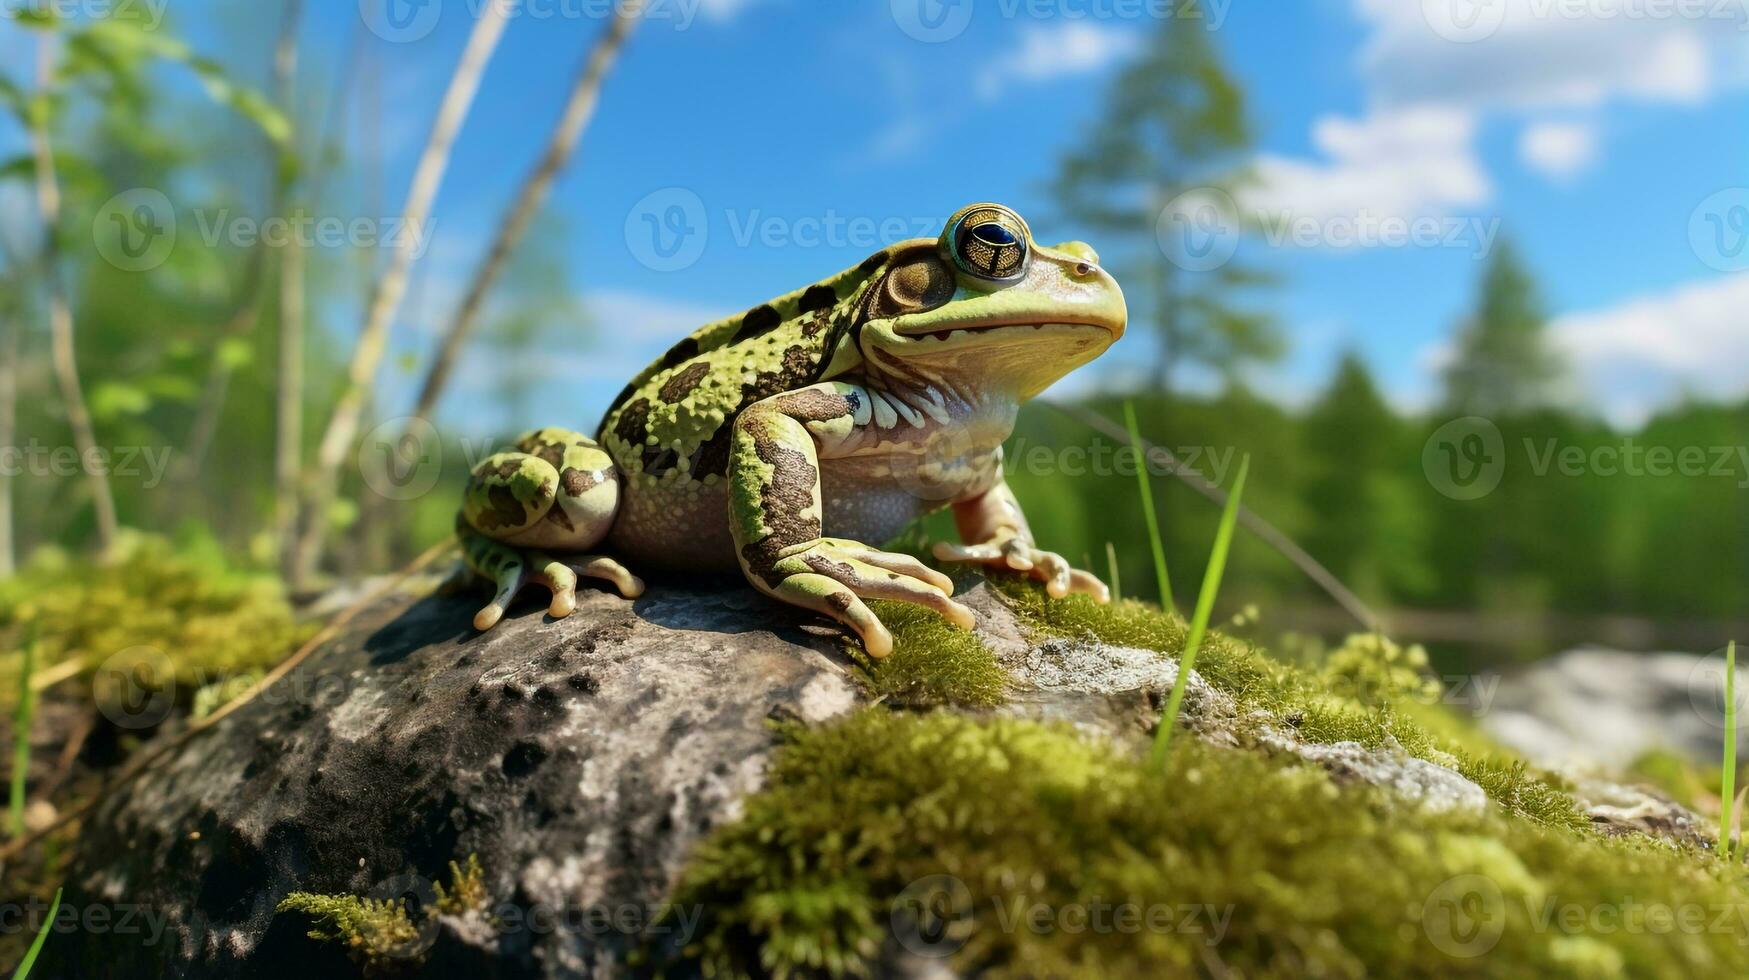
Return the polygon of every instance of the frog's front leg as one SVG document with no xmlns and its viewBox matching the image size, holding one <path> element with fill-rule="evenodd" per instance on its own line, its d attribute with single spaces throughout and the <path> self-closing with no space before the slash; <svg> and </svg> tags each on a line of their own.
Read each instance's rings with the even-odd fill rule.
<svg viewBox="0 0 1749 980">
<path fill-rule="evenodd" d="M 892 635 L 862 600 L 887 599 L 911 602 L 928 607 L 959 627 L 970 629 L 976 620 L 970 610 L 949 598 L 954 587 L 950 578 L 909 556 L 884 552 L 855 541 L 823 537 L 820 468 L 821 449 L 841 446 L 853 430 L 869 420 L 868 398 L 852 385 L 826 383 L 772 397 L 747 408 L 736 420 L 728 478 L 731 528 L 742 568 L 754 587 L 782 601 L 829 616 L 857 632 L 870 656 L 881 658 L 892 652 Z"/>
<path fill-rule="evenodd" d="M 941 561 L 975 563 L 1024 573 L 1046 584 L 1047 595 L 1060 599 L 1072 592 L 1086 593 L 1102 604 L 1109 602 L 1110 594 L 1105 584 L 1089 572 L 1075 569 L 1060 555 L 1037 548 L 1019 503 L 1005 481 L 999 478 L 995 485 L 978 495 L 954 504 L 954 517 L 963 545 L 936 543 L 932 553 Z"/>
</svg>

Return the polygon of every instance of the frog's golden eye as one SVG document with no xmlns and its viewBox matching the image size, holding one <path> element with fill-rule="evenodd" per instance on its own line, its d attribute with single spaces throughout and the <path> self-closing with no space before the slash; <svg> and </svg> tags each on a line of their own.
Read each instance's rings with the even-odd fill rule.
<svg viewBox="0 0 1749 980">
<path fill-rule="evenodd" d="M 943 246 L 961 270 L 978 278 L 999 282 L 1018 280 L 1024 273 L 1029 255 L 1030 233 L 1025 224 L 1015 213 L 1000 205 L 983 204 L 964 209 L 951 221 L 943 236 Z"/>
</svg>

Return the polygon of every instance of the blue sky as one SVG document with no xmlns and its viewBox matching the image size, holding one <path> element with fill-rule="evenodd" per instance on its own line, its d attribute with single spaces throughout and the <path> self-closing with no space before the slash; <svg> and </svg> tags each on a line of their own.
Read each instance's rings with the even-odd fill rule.
<svg viewBox="0 0 1749 980">
<path fill-rule="evenodd" d="M 1292 402 L 1315 393 L 1343 348 L 1359 349 L 1399 404 L 1422 406 L 1436 393 L 1438 363 L 1497 232 L 1512 236 L 1540 276 L 1554 320 L 1553 337 L 1574 368 L 1574 397 L 1628 424 L 1681 396 L 1738 397 L 1749 391 L 1749 253 L 1738 239 L 1749 234 L 1749 33 L 1739 0 L 957 0 L 664 0 L 628 48 L 552 208 L 565 218 L 570 285 L 592 309 L 593 328 L 543 359 L 551 416 L 520 421 L 591 426 L 625 377 L 697 321 L 745 307 L 853 264 L 893 235 L 931 234 L 958 205 L 985 198 L 1015 205 L 1045 241 L 1089 236 L 1055 210 L 1045 188 L 1062 154 L 1082 136 L 1113 74 L 1146 43 L 1160 15 L 1197 15 L 1248 93 L 1260 183 L 1231 203 L 1233 212 L 1294 233 L 1295 244 L 1253 232 L 1236 244 L 1241 257 L 1279 271 L 1284 284 L 1257 298 L 1278 317 L 1291 353 L 1251 378 L 1260 389 Z M 406 308 L 392 350 L 422 354 L 553 122 L 572 75 L 602 24 L 600 0 L 530 0 L 497 51 L 440 194 L 420 300 Z M 405 35 L 361 33 L 381 84 L 385 196 L 398 202 L 479 0 L 425 0 Z M 302 42 L 312 74 L 331 78 L 365 11 L 380 28 L 383 0 L 312 2 Z M 202 48 L 233 42 L 252 19 L 266 39 L 276 5 L 170 0 L 170 19 Z M 478 407 L 493 375 L 477 358 L 443 413 L 455 424 L 507 425 Z M 1073 385 L 1122 384 L 1152 353 L 1139 329 Z M 667 259 L 652 252 L 647 222 L 685 216 L 693 249 Z M 1447 244 L 1353 243 L 1349 231 L 1411 224 Z M 225 52 L 243 78 L 267 70 L 258 52 Z M 944 38 L 918 40 L 918 12 L 945 16 Z M 406 382 L 390 377 L 390 406 Z"/>
</svg>

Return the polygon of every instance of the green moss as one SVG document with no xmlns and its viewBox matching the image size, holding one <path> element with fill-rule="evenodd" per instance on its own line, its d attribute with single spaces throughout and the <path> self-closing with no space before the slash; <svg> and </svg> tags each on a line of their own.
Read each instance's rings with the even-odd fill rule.
<svg viewBox="0 0 1749 980">
<path fill-rule="evenodd" d="M 113 564 L 101 565 L 50 550 L 40 551 L 18 575 L 0 582 L 0 646 L 13 647 L 30 623 L 40 630 L 40 670 L 71 660 L 80 662 L 75 676 L 86 682 L 97 681 L 92 693 L 101 699 L 111 694 L 103 680 L 126 677 L 129 684 L 171 689 L 188 705 L 199 688 L 276 665 L 316 628 L 297 622 L 276 578 L 230 566 L 212 546 L 172 544 L 163 538 L 130 534 Z M 10 691 L 18 666 L 14 658 L 0 658 L 0 687 Z"/>
<path fill-rule="evenodd" d="M 349 895 L 333 895 L 293 892 L 280 902 L 275 911 L 301 911 L 316 922 L 307 935 L 320 941 L 343 942 L 352 957 L 371 971 L 380 971 L 391 965 L 418 937 L 418 930 L 407 912 L 404 900 L 377 900 Z"/>
<path fill-rule="evenodd" d="M 1370 787 L 1338 788 L 1322 770 L 1189 740 L 1176 747 L 1162 776 L 1151 776 L 1138 756 L 1059 728 L 1026 721 L 867 710 L 829 728 L 799 730 L 776 757 L 767 790 L 747 800 L 744 816 L 697 849 L 676 900 L 706 913 L 687 953 L 714 975 L 868 973 L 889 936 L 917 938 L 910 917 L 919 906 L 948 910 L 938 936 L 957 970 L 994 976 L 1145 976 L 1216 973 L 1251 976 L 1724 976 L 1749 972 L 1749 949 L 1740 918 L 1722 919 L 1749 897 L 1710 857 L 1641 838 L 1606 840 L 1502 813 L 1438 815 L 1392 803 Z M 1724 928 L 1590 927 L 1664 907 Z"/>
<path fill-rule="evenodd" d="M 436 914 L 459 915 L 488 910 L 491 900 L 477 856 L 470 853 L 464 864 L 449 862 L 450 881 L 447 887 L 441 882 L 434 882 L 435 902 L 410 914 L 403 899 L 378 900 L 351 895 L 292 892 L 276 906 L 276 912 L 299 912 L 310 916 L 316 924 L 306 935 L 320 941 L 345 943 L 350 956 L 370 973 L 394 972 L 395 968 L 415 964 L 420 957 L 408 954 L 421 951 L 410 945 L 419 938 L 420 925 Z"/>
<path fill-rule="evenodd" d="M 1479 784 L 1491 798 L 1515 814 L 1543 824 L 1583 831 L 1590 823 L 1552 775 L 1531 770 L 1507 754 L 1465 719 L 1441 706 L 1442 686 L 1427 673 L 1426 654 L 1418 647 L 1401 647 L 1377 634 L 1357 634 L 1327 655 L 1317 669 L 1278 663 L 1253 646 L 1213 632 L 1204 641 L 1195 669 L 1212 685 L 1233 697 L 1246 715 L 1261 711 L 1294 728 L 1301 738 L 1318 743 L 1353 741 L 1375 748 L 1393 740 L 1413 756 L 1453 768 Z M 1081 595 L 1051 601 L 1037 584 L 1017 576 L 1000 576 L 991 580 L 1027 623 L 1044 635 L 1084 637 L 1178 656 L 1187 637 L 1184 621 L 1149 604 L 1130 600 L 1101 606 Z"/>
<path fill-rule="evenodd" d="M 859 644 L 846 644 L 863 668 L 871 692 L 894 703 L 913 706 L 949 704 L 965 707 L 988 707 L 1002 702 L 1008 679 L 991 652 L 970 632 L 954 627 L 929 610 L 913 604 L 885 601 L 870 605 L 893 634 L 895 643 L 893 653 L 879 662 L 865 656 Z"/>
<path fill-rule="evenodd" d="M 476 855 L 470 854 L 463 866 L 451 860 L 449 867 L 451 878 L 448 889 L 441 882 L 435 883 L 436 901 L 433 907 L 436 913 L 461 916 L 474 911 L 485 911 L 490 905 L 490 896 L 484 885 L 483 872 Z"/>
</svg>

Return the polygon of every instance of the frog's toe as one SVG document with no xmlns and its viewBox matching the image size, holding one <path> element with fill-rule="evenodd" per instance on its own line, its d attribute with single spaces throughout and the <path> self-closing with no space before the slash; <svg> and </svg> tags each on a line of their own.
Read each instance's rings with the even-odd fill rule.
<svg viewBox="0 0 1749 980">
<path fill-rule="evenodd" d="M 533 581 L 550 589 L 551 597 L 548 613 L 554 619 L 564 619 L 576 609 L 576 599 L 577 573 L 567 564 L 542 552 L 534 552 L 529 555 L 530 564 L 540 569 L 530 577 Z"/>
<path fill-rule="evenodd" d="M 772 590 L 774 597 L 796 606 L 822 614 L 838 621 L 853 630 L 861 640 L 867 653 L 875 659 L 883 659 L 892 653 L 893 639 L 891 633 L 855 592 L 835 578 L 815 572 L 789 575 Z"/>
<path fill-rule="evenodd" d="M 526 580 L 526 565 L 519 557 L 502 564 L 495 572 L 496 591 L 492 600 L 475 615 L 473 623 L 476 630 L 485 631 L 492 629 L 502 618 Z"/>
<path fill-rule="evenodd" d="M 645 593 L 645 583 L 616 560 L 608 556 L 587 555 L 569 558 L 569 568 L 578 575 L 589 578 L 604 580 L 612 584 L 624 598 L 635 599 Z"/>
</svg>

